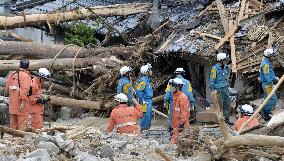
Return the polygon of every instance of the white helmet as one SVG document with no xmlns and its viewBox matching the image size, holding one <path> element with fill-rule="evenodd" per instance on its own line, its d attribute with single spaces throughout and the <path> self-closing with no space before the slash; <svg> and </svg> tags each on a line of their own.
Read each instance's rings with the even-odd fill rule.
<svg viewBox="0 0 284 161">
<path fill-rule="evenodd" d="M 274 52 L 275 51 L 271 48 L 267 49 L 264 51 L 264 56 L 269 57 L 273 56 Z"/>
<path fill-rule="evenodd" d="M 147 65 L 142 66 L 140 69 L 140 73 L 143 74 L 148 74 L 146 73 L 152 69 L 152 68 L 151 64 L 147 63 Z"/>
<path fill-rule="evenodd" d="M 241 110 L 242 108 L 241 112 L 249 116 L 251 116 L 253 114 L 253 110 L 252 106 L 251 106 L 247 104 L 243 105 L 242 104 Z"/>
<path fill-rule="evenodd" d="M 120 70 L 120 74 L 121 76 L 126 74 L 127 72 L 131 72 L 132 71 L 131 67 L 127 66 L 123 66 Z"/>
<path fill-rule="evenodd" d="M 50 74 L 51 75 L 49 71 L 45 68 L 40 68 L 38 71 L 38 76 L 39 76 L 45 79 L 50 78 Z"/>
<path fill-rule="evenodd" d="M 174 73 L 176 74 L 180 74 L 185 73 L 184 69 L 182 68 L 177 68 Z"/>
<path fill-rule="evenodd" d="M 171 85 L 176 86 L 180 86 L 184 85 L 183 81 L 179 78 L 173 78 L 175 79 L 170 79 L 169 82 Z"/>
<path fill-rule="evenodd" d="M 227 57 L 226 53 L 218 53 L 217 56 L 217 61 L 226 60 L 227 58 Z"/>
<path fill-rule="evenodd" d="M 128 100 L 127 96 L 125 94 L 121 93 L 118 94 L 114 96 L 115 101 L 120 102 L 125 102 L 125 104 Z"/>
</svg>

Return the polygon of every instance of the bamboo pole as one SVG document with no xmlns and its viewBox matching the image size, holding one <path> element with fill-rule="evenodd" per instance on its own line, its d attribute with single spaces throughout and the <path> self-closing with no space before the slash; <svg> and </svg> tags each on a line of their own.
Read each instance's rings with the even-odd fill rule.
<svg viewBox="0 0 284 161">
<path fill-rule="evenodd" d="M 270 93 L 259 107 L 254 113 L 247 121 L 243 123 L 239 130 L 240 134 L 241 133 L 246 125 L 251 122 L 264 107 L 275 93 L 276 91 L 280 86 L 284 80 L 284 75 L 283 75 L 278 82 L 274 87 Z"/>
</svg>

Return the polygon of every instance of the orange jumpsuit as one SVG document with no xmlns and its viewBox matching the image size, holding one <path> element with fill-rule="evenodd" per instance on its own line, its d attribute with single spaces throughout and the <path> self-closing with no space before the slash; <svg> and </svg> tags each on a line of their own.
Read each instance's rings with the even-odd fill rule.
<svg viewBox="0 0 284 161">
<path fill-rule="evenodd" d="M 42 85 L 42 82 L 40 77 L 34 77 L 32 80 L 32 85 L 31 83 L 32 89 L 32 95 L 30 99 L 30 106 L 31 124 L 32 128 L 39 129 L 43 127 L 43 120 L 44 104 L 37 104 L 36 102 L 38 98 L 42 98 L 42 93 L 41 89 Z"/>
<path fill-rule="evenodd" d="M 180 124 L 184 124 L 184 127 L 182 133 L 184 133 L 187 127 L 188 129 L 189 125 L 190 107 L 190 103 L 187 96 L 182 92 L 180 91 L 178 91 L 173 94 L 173 102 L 172 121 L 172 125 L 171 125 L 173 129 L 172 143 L 176 144 L 178 140 L 178 137 L 180 128 Z"/>
<path fill-rule="evenodd" d="M 10 123 L 10 127 L 16 129 L 21 130 L 25 130 L 27 127 L 29 112 L 29 94 L 31 82 L 31 78 L 29 72 L 24 69 L 20 68 L 18 72 L 12 72 L 8 77 L 6 84 L 6 89 L 9 93 L 9 103 Z M 20 109 L 20 108 L 22 104 L 23 109 Z"/>
<path fill-rule="evenodd" d="M 238 119 L 234 124 L 234 129 L 237 131 L 239 131 L 240 128 L 243 123 L 251 117 L 248 116 L 244 116 L 239 118 Z M 259 121 L 255 118 L 244 128 L 244 130 L 252 128 L 260 125 Z"/>
<path fill-rule="evenodd" d="M 115 128 L 118 133 L 137 134 L 139 135 L 140 133 L 140 129 L 138 125 L 137 126 L 138 119 L 140 119 L 143 115 L 143 113 L 140 105 L 135 105 L 135 108 L 132 107 L 127 105 L 128 104 L 121 104 L 116 107 L 116 108 L 112 110 L 109 121 L 107 129 L 108 132 L 112 132 Z"/>
</svg>

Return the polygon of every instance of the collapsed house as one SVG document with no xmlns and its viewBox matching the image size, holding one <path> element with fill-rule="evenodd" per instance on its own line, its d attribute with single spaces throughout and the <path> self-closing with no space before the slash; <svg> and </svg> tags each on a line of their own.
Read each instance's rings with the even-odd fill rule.
<svg viewBox="0 0 284 161">
<path fill-rule="evenodd" d="M 190 79 L 194 90 L 194 95 L 197 101 L 197 109 L 202 111 L 215 101 L 209 101 L 211 92 L 208 86 L 208 80 L 211 67 L 216 63 L 215 58 L 217 52 L 226 52 L 232 61 L 231 88 L 236 89 L 239 96 L 238 103 L 247 103 L 261 97 L 261 86 L 257 79 L 263 51 L 268 47 L 273 47 L 277 50 L 276 67 L 277 75 L 283 74 L 283 43 L 284 39 L 283 30 L 283 17 L 284 5 L 278 1 L 264 2 L 253 0 L 235 2 L 217 0 L 187 1 L 154 1 L 153 4 L 142 1 L 129 0 L 125 1 L 89 1 L 85 0 L 73 1 L 67 1 L 55 0 L 42 5 L 24 9 L 24 13 L 16 11 L 16 16 L 2 17 L 5 28 L 10 28 L 14 30 L 3 31 L 3 36 L 17 41 L 0 41 L 2 59 L 0 65 L 1 70 L 17 70 L 20 58 L 31 58 L 30 70 L 35 70 L 40 67 L 45 67 L 53 71 L 54 81 L 50 81 L 44 84 L 46 91 L 51 97 L 51 102 L 53 109 L 60 109 L 56 106 L 89 109 L 96 116 L 103 117 L 107 116 L 113 107 L 112 98 L 114 96 L 120 67 L 124 65 L 128 65 L 134 68 L 134 78 L 138 77 L 140 66 L 149 62 L 154 65 L 154 74 L 153 81 L 156 97 L 153 102 L 159 105 L 163 102 L 163 94 L 169 79 L 173 77 L 174 70 L 178 67 L 183 67 L 186 71 L 186 78 Z M 233 142 L 234 139 L 242 139 L 242 136 L 232 139 L 226 131 L 219 117 L 217 125 L 200 127 L 195 125 L 190 131 L 190 135 L 181 142 L 177 153 L 165 144 L 165 138 L 143 145 L 144 140 L 130 142 L 123 137 L 114 139 L 95 128 L 77 127 L 69 133 L 81 132 L 77 134 L 60 134 L 65 140 L 60 143 L 57 136 L 46 139 L 36 135 L 37 139 L 49 140 L 71 157 L 82 155 L 75 150 L 85 150 L 89 146 L 96 148 L 101 146 L 92 142 L 84 147 L 84 143 L 79 143 L 80 149 L 70 143 L 79 138 L 89 140 L 100 140 L 98 144 L 108 144 L 114 141 L 110 146 L 119 151 L 125 147 L 128 151 L 124 154 L 120 153 L 117 157 L 131 156 L 136 159 L 154 150 L 161 145 L 170 151 L 169 155 L 180 155 L 191 156 L 198 152 L 206 153 L 207 158 L 222 159 L 237 158 L 236 154 L 240 153 L 243 158 L 254 158 L 254 156 L 265 156 L 271 159 L 278 159 L 282 157 L 281 148 L 274 152 L 271 147 L 265 148 L 264 153 L 260 147 L 245 152 L 241 145 L 252 146 L 267 146 L 259 143 L 243 142 Z M 96 29 L 97 42 L 84 47 L 80 47 L 70 44 L 64 46 L 62 32 L 69 29 L 74 22 L 84 23 L 91 27 Z M 57 40 L 44 40 L 45 36 L 40 29 L 34 32 L 41 33 L 31 37 L 34 28 L 40 28 L 48 32 L 48 37 L 56 35 Z M 134 153 L 136 146 L 141 146 L 148 150 L 143 153 Z M 278 146 L 283 142 L 283 138 L 267 138 L 272 140 L 279 139 Z M 277 93 L 283 98 L 283 86 Z M 214 136 L 206 136 L 212 134 L 217 128 L 219 132 Z M 75 110 L 78 116 L 82 116 L 82 111 Z M 33 135 L 24 132 L 20 137 Z M 38 146 L 39 142 L 37 140 L 30 144 Z M 5 21 L 5 19 L 13 20 L 17 16 L 17 21 Z M 26 141 L 21 139 L 22 144 L 25 145 Z M 26 28 L 13 29 L 16 27 L 28 27 Z M 157 157 L 151 154 L 148 158 Z M 158 110 L 166 110 L 159 106 Z M 76 149 L 70 150 L 69 145 Z M 253 102 L 258 107 L 259 102 Z M 70 129 L 63 129 L 64 133 Z M 223 142 L 220 138 L 225 138 L 225 142 Z M 224 153 L 230 149 L 228 155 Z M 94 9 L 83 10 L 90 7 Z M 272 142 L 268 145 L 275 146 Z M 229 143 L 235 143 L 232 147 Z M 0 130 L 5 131 L 3 126 Z M 74 15 L 68 17 L 69 13 Z M 201 132 L 203 137 L 199 138 Z M 30 19 L 32 15 L 35 19 Z M 180 156 L 175 156 L 176 160 Z M 6 143 L 10 144 L 15 141 Z"/>
</svg>

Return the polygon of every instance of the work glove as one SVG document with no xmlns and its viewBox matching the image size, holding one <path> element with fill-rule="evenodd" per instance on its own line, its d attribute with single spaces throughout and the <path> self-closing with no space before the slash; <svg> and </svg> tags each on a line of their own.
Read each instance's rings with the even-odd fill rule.
<svg viewBox="0 0 284 161">
<path fill-rule="evenodd" d="M 180 129 L 184 129 L 184 123 L 180 123 L 179 129 L 180 127 Z"/>
<path fill-rule="evenodd" d="M 137 100 L 138 99 L 133 98 L 132 100 L 134 104 L 135 105 L 139 104 Z"/>
<path fill-rule="evenodd" d="M 190 108 L 190 111 L 194 111 L 195 110 L 195 106 L 193 104 Z"/>
<path fill-rule="evenodd" d="M 143 101 L 142 102 L 143 105 L 147 105 L 147 102 Z"/>
<path fill-rule="evenodd" d="M 48 102 L 49 100 L 50 102 L 50 97 L 49 96 L 45 96 L 42 98 L 38 98 L 36 101 L 37 104 L 44 104 Z"/>
<path fill-rule="evenodd" d="M 279 79 L 280 78 L 276 77 L 273 82 L 275 84 L 277 84 L 279 80 Z"/>
</svg>

